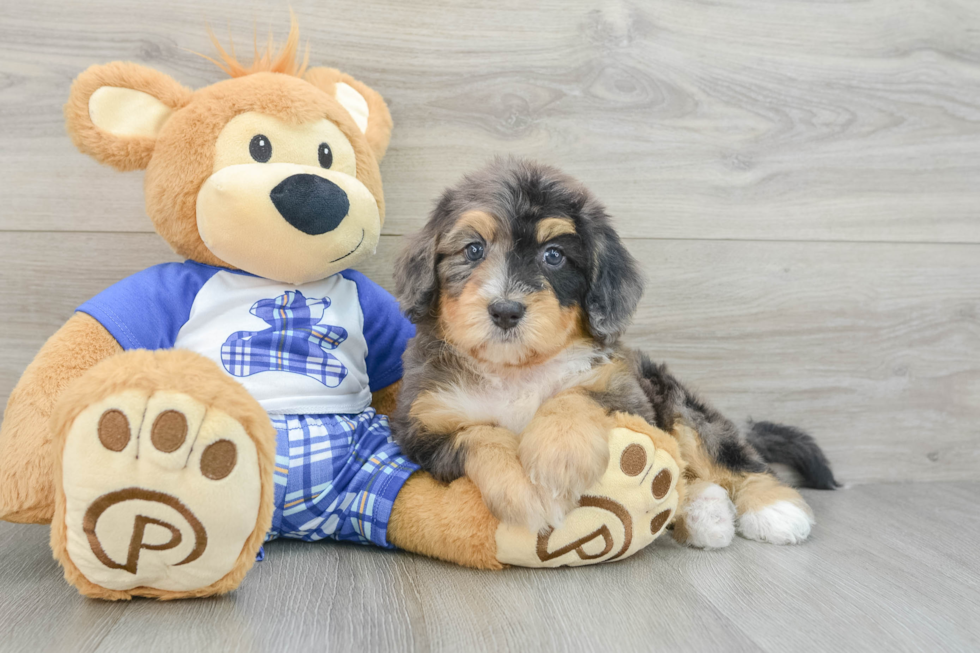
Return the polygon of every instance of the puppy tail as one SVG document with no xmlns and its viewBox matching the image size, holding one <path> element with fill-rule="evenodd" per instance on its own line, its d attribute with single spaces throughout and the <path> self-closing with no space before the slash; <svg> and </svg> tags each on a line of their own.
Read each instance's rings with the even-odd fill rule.
<svg viewBox="0 0 980 653">
<path fill-rule="evenodd" d="M 801 476 L 801 486 L 810 488 L 831 490 L 842 486 L 836 480 L 826 457 L 812 436 L 797 428 L 767 421 L 755 422 L 750 420 L 746 438 L 767 463 L 787 465 Z"/>
</svg>

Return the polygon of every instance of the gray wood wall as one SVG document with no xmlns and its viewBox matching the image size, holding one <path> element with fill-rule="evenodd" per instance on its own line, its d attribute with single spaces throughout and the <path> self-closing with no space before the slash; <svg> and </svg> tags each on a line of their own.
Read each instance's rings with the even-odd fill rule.
<svg viewBox="0 0 980 653">
<path fill-rule="evenodd" d="M 734 417 L 770 418 L 803 426 L 817 435 L 845 482 L 980 479 L 980 3 L 975 0 L 755 0 L 623 2 L 598 0 L 368 1 L 319 2 L 292 0 L 314 63 L 338 66 L 383 92 L 397 125 L 383 170 L 389 215 L 378 256 L 364 271 L 390 288 L 390 262 L 402 236 L 418 228 L 440 190 L 496 153 L 516 153 L 560 165 L 586 182 L 607 204 L 648 278 L 648 289 L 630 336 Z M 61 108 L 73 77 L 90 64 L 122 59 L 152 65 L 194 88 L 219 80 L 223 73 L 188 51 L 211 53 L 204 22 L 248 44 L 254 24 L 286 34 L 289 6 L 283 2 L 1 1 L 0 6 L 0 402 L 35 352 L 82 301 L 122 277 L 174 256 L 152 230 L 143 208 L 141 174 L 119 174 L 77 153 L 64 132 Z"/>
</svg>

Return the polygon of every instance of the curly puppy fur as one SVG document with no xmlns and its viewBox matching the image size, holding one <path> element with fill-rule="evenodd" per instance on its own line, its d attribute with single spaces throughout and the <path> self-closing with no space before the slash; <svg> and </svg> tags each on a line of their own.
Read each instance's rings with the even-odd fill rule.
<svg viewBox="0 0 980 653">
<path fill-rule="evenodd" d="M 396 286 L 402 308 L 419 329 L 405 356 L 405 376 L 393 421 L 393 434 L 408 455 L 439 480 L 448 482 L 466 474 L 475 481 L 492 512 L 502 520 L 538 528 L 557 525 L 606 467 L 608 453 L 605 437 L 614 411 L 637 415 L 679 439 L 689 481 L 720 485 L 748 512 L 783 499 L 799 505 L 809 514 L 799 495 L 770 477 L 767 462 L 736 426 L 681 385 L 666 369 L 620 343 L 643 291 L 637 263 L 619 239 L 603 206 L 581 184 L 554 168 L 513 159 L 500 159 L 445 192 L 424 228 L 409 241 L 396 265 Z M 768 428 L 761 436 L 779 439 L 766 448 L 832 479 L 829 468 L 812 439 L 794 429 L 792 442 L 780 437 L 787 432 Z M 773 482 L 746 482 L 761 475 Z M 695 436 L 678 436 L 679 425 Z M 756 499 L 738 495 L 746 487 Z"/>
</svg>

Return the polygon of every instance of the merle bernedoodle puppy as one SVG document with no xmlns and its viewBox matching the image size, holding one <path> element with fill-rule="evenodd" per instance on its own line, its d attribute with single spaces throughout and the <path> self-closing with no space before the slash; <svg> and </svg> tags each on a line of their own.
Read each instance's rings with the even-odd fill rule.
<svg viewBox="0 0 980 653">
<path fill-rule="evenodd" d="M 615 410 L 638 415 L 679 440 L 687 489 L 674 526 L 675 539 L 698 547 L 727 546 L 737 529 L 744 537 L 777 543 L 797 543 L 809 536 L 813 513 L 797 491 L 777 480 L 768 463 L 785 463 L 797 469 L 807 486 L 829 488 L 837 486 L 825 457 L 811 437 L 797 429 L 764 422 L 753 424 L 746 433 L 688 390 L 662 366 L 620 342 L 641 296 L 643 281 L 636 262 L 613 229 L 604 208 L 583 185 L 554 168 L 523 160 L 499 159 L 445 192 L 424 228 L 409 241 L 396 266 L 396 286 L 401 305 L 418 330 L 405 355 L 405 376 L 393 422 L 394 436 L 409 456 L 437 478 L 447 482 L 466 474 L 478 486 L 492 512 L 502 520 L 538 529 L 557 525 L 608 465 L 607 416 Z"/>
</svg>

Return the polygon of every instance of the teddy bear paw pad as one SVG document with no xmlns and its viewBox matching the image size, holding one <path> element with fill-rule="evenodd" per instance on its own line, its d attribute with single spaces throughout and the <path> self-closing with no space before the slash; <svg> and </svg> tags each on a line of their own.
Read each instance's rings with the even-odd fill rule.
<svg viewBox="0 0 980 653">
<path fill-rule="evenodd" d="M 581 498 L 579 506 L 569 513 L 560 527 L 535 534 L 517 526 L 501 523 L 496 534 L 498 561 L 507 564 L 529 567 L 573 566 L 624 559 L 648 545 L 662 533 L 676 512 L 678 500 L 677 483 L 680 471 L 672 456 L 657 448 L 649 436 L 619 426 L 609 433 L 610 461 L 604 476 Z"/>
<path fill-rule="evenodd" d="M 240 423 L 219 410 L 211 408 L 182 393 L 161 391 L 148 396 L 135 392 L 123 392 L 86 408 L 73 423 L 67 435 L 63 456 L 63 484 L 65 500 L 66 551 L 77 568 L 91 582 L 108 589 L 125 590 L 142 587 L 185 592 L 217 582 L 233 568 L 258 518 L 261 488 L 256 447 Z"/>
</svg>

